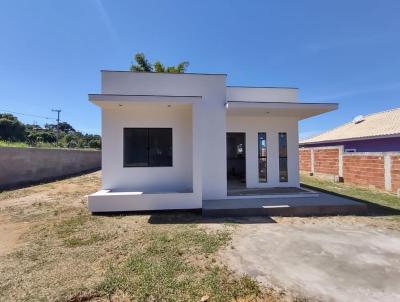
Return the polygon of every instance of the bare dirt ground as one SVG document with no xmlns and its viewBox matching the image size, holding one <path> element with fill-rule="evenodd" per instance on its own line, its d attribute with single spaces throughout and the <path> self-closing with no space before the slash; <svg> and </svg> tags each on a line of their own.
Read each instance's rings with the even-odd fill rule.
<svg viewBox="0 0 400 302">
<path fill-rule="evenodd" d="M 0 256 L 6 255 L 11 252 L 16 248 L 17 248 L 19 243 L 21 243 L 20 238 L 23 233 L 27 230 L 28 224 L 20 222 L 21 223 L 11 222 L 2 214 L 0 217 Z"/>
<path fill-rule="evenodd" d="M 23 221 L 24 214 L 29 216 L 37 212 L 42 212 L 36 208 L 45 203 L 53 203 L 60 196 L 75 196 L 79 198 L 71 198 L 67 206 L 80 207 L 85 204 L 84 195 L 79 197 L 79 193 L 85 190 L 94 191 L 99 187 L 100 171 L 89 175 L 90 183 L 81 183 L 78 178 L 73 178 L 25 188 L 17 190 L 5 191 L 0 194 L 0 243 L 0 256 L 8 254 L 17 248 L 22 242 L 21 238 L 25 232 L 31 228 L 34 223 L 33 221 Z M 9 213 L 17 214 L 18 213 L 23 214 L 18 218 L 10 216 Z"/>
</svg>

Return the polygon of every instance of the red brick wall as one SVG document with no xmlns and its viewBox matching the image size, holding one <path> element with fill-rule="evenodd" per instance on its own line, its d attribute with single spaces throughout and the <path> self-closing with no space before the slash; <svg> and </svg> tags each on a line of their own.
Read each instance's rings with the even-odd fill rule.
<svg viewBox="0 0 400 302">
<path fill-rule="evenodd" d="M 385 190 L 385 182 L 384 153 L 380 154 L 374 153 L 355 154 L 351 153 L 345 153 L 342 155 L 343 167 L 343 182 L 365 187 L 375 187 L 376 189 Z M 321 174 L 328 175 L 339 175 L 339 164 L 340 146 L 336 147 L 323 148 L 300 148 L 299 153 L 299 159 L 300 171 L 311 172 L 312 163 L 311 162 L 311 149 L 313 149 L 314 157 L 314 171 L 317 175 L 324 176 Z M 391 154 L 391 188 L 393 192 L 397 192 L 400 188 L 400 157 L 399 153 Z"/>
<path fill-rule="evenodd" d="M 384 156 L 364 155 L 343 155 L 343 179 L 345 183 L 350 183 L 355 184 L 361 186 L 368 187 L 372 186 L 378 189 L 385 190 L 384 167 Z"/>
<path fill-rule="evenodd" d="M 311 172 L 311 150 L 307 149 L 300 149 L 299 152 L 299 161 L 300 171 Z"/>
<path fill-rule="evenodd" d="M 314 149 L 314 169 L 315 173 L 320 173 L 334 175 L 338 175 L 339 173 L 339 149 L 337 148 L 331 148 L 327 149 Z"/>
<path fill-rule="evenodd" d="M 391 188 L 393 192 L 397 192 L 398 189 L 400 189 L 400 156 L 392 156 L 391 159 L 392 164 L 391 169 L 391 177 L 392 183 Z"/>
</svg>

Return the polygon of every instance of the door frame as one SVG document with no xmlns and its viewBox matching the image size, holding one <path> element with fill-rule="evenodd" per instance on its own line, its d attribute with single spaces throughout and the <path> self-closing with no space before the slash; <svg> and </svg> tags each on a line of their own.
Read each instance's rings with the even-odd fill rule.
<svg viewBox="0 0 400 302">
<path fill-rule="evenodd" d="M 244 183 L 244 187 L 247 187 L 247 158 L 246 160 L 247 155 L 246 136 L 246 132 L 240 131 L 228 131 L 230 132 L 226 132 L 226 157 L 226 175 L 227 187 L 229 190 L 228 169 L 228 160 L 229 162 L 228 155 L 228 135 L 231 134 L 239 134 L 243 136 L 243 141 L 244 155 L 243 159 L 244 165 L 244 179 L 243 177 Z"/>
</svg>

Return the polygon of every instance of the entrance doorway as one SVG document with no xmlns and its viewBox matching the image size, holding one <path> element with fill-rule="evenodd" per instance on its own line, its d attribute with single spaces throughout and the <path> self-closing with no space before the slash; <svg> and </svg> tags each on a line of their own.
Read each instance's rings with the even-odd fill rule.
<svg viewBox="0 0 400 302">
<path fill-rule="evenodd" d="M 245 133 L 233 132 L 227 132 L 227 179 L 228 189 L 241 188 L 246 188 L 246 162 L 245 137 Z"/>
</svg>

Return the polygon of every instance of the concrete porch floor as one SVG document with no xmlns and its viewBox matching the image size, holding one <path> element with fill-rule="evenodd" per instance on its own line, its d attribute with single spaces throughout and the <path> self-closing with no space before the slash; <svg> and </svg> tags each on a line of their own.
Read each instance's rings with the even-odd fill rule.
<svg viewBox="0 0 400 302">
<path fill-rule="evenodd" d="M 256 197 L 258 198 L 246 198 L 210 200 L 203 200 L 202 210 L 203 216 L 213 217 L 230 216 L 234 217 L 245 216 L 312 216 L 335 215 L 358 215 L 367 213 L 367 205 L 359 202 L 329 194 L 318 192 L 318 196 L 302 197 L 298 197 L 298 193 L 293 193 L 296 197 L 274 197 L 268 196 L 268 198 Z"/>
<path fill-rule="evenodd" d="M 304 193 L 309 193 L 310 191 L 306 189 L 294 187 L 284 187 L 262 188 L 247 188 L 244 186 L 241 187 L 237 186 L 235 187 L 228 187 L 228 196 L 242 196 L 263 195 L 269 195 L 290 194 L 295 193 L 299 194 Z"/>
</svg>

